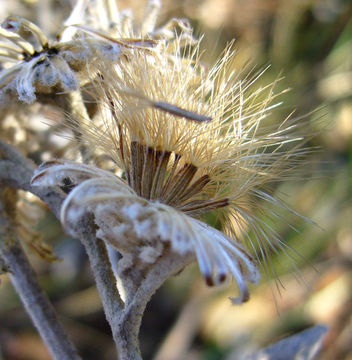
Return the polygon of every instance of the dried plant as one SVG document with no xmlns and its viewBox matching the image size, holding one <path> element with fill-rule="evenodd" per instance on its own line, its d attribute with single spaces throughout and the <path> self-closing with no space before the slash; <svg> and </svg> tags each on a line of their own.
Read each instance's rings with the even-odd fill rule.
<svg viewBox="0 0 352 360">
<path fill-rule="evenodd" d="M 1 43 L 2 55 L 7 57 L 10 60 L 16 61 L 16 64 L 1 72 L 0 84 L 2 93 L 11 92 L 17 92 L 19 99 L 27 103 L 33 103 L 36 99 L 35 92 L 54 93 L 61 91 L 78 90 L 79 83 L 75 73 L 84 66 L 87 60 L 86 50 L 80 42 L 71 42 L 62 43 L 56 42 L 51 44 L 47 38 L 36 25 L 24 19 L 14 16 L 10 16 L 5 21 L 0 29 L 0 33 L 8 42 Z M 27 40 L 20 36 L 21 32 L 30 33 L 31 39 Z M 13 45 L 9 44 L 10 41 Z"/>
<path fill-rule="evenodd" d="M 112 0 L 100 8 L 96 20 L 91 16 L 94 12 L 89 2 L 79 1 L 66 23 L 67 29 L 60 33 L 61 40 L 51 42 L 36 25 L 22 18 L 11 16 L 3 24 L 0 33 L 7 41 L 0 44 L 1 55 L 16 62 L 0 72 L 0 86 L 3 97 L 14 95 L 28 104 L 44 93 L 60 106 L 60 93 L 67 93 L 70 105 L 64 108 L 84 160 L 91 161 L 97 153 L 101 153 L 113 161 L 115 173 L 92 165 L 66 160 L 48 160 L 33 172 L 35 166 L 9 146 L 1 143 L 0 161 L 1 171 L 0 185 L 32 192 L 48 204 L 60 220 L 67 233 L 80 239 L 87 251 L 120 359 L 140 359 L 138 333 L 145 306 L 153 294 L 167 278 L 181 270 L 195 258 L 208 285 L 218 285 L 232 276 L 238 285 L 239 295 L 231 299 L 233 303 L 240 304 L 250 299 L 247 282 L 258 283 L 260 267 L 268 276 L 275 273 L 270 261 L 271 253 L 281 251 L 285 262 L 292 266 L 291 250 L 272 227 L 271 222 L 257 217 L 257 211 L 280 220 L 283 210 L 300 216 L 274 196 L 269 184 L 297 176 L 301 160 L 308 151 L 305 144 L 310 135 L 305 133 L 306 120 L 286 118 L 278 125 L 268 125 L 267 118 L 278 104 L 273 83 L 260 88 L 255 85 L 262 74 L 236 70 L 233 44 L 229 45 L 217 63 L 209 69 L 201 61 L 199 41 L 194 38 L 189 22 L 173 19 L 161 28 L 155 26 L 160 3 L 150 0 L 142 24 L 135 25 L 127 11 L 119 12 Z M 65 355 L 57 353 L 57 341 L 35 322 L 56 359 L 77 359 L 76 351 L 65 339 L 61 342 Z M 86 108 L 81 91 L 85 90 L 98 105 L 98 110 L 90 115 Z M 205 223 L 208 212 L 215 216 L 222 231 Z M 10 269 L 12 265 L 7 244 L 3 243 L 1 253 Z M 107 252 L 111 245 L 119 254 L 119 260 L 109 258 Z M 0 214 L 6 219 L 12 217 L 6 205 Z M 15 201 L 5 195 L 2 202 Z M 12 243 L 19 247 L 17 240 Z"/>
<path fill-rule="evenodd" d="M 44 164 L 32 178 L 32 184 L 38 186 L 58 185 L 69 194 L 61 208 L 61 220 L 65 228 L 73 235 L 76 222 L 86 211 L 93 212 L 98 230 L 96 235 L 116 247 L 121 253 L 133 255 L 133 262 L 154 263 L 162 254 L 165 242 L 171 244 L 171 249 L 181 254 L 191 251 L 196 254 L 200 268 L 208 284 L 216 284 L 224 281 L 230 272 L 235 278 L 242 293 L 236 302 L 248 301 L 249 295 L 245 280 L 254 282 L 258 280 L 258 272 L 255 263 L 242 246 L 235 228 L 246 229 L 247 236 L 253 230 L 257 237 L 249 240 L 255 250 L 268 256 L 268 248 L 284 248 L 284 244 L 268 226 L 255 217 L 248 195 L 278 204 L 278 200 L 262 190 L 264 184 L 282 178 L 302 153 L 294 147 L 284 150 L 283 145 L 291 142 L 295 144 L 304 140 L 294 132 L 299 125 L 288 121 L 277 129 L 266 128 L 262 123 L 274 105 L 269 105 L 274 96 L 271 88 L 249 92 L 254 79 L 241 80 L 231 69 L 234 54 L 230 47 L 212 70 L 205 71 L 200 64 L 197 50 L 191 56 L 170 60 L 167 51 L 154 54 L 135 52 L 120 62 L 118 68 L 109 71 L 103 62 L 99 70 L 102 80 L 96 84 L 105 114 L 101 125 L 84 124 L 82 136 L 88 147 L 101 147 L 123 172 L 124 180 L 96 168 L 85 165 L 55 161 Z M 218 210 L 230 238 L 195 219 L 210 211 Z M 211 115 L 211 122 L 191 121 L 205 115 Z M 165 105 L 160 109 L 159 104 L 180 104 L 176 112 Z M 266 100 L 254 101 L 266 89 L 268 94 Z"/>
</svg>

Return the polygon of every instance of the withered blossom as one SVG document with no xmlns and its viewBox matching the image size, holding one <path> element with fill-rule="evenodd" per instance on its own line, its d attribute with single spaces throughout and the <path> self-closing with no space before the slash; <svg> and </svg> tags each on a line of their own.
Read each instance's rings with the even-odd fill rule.
<svg viewBox="0 0 352 360">
<path fill-rule="evenodd" d="M 82 138 L 91 149 L 100 148 L 116 163 L 117 169 L 121 169 L 120 176 L 93 166 L 60 160 L 56 160 L 43 164 L 33 176 L 32 184 L 36 186 L 59 186 L 67 195 L 61 209 L 61 221 L 66 231 L 75 236 L 76 222 L 88 212 L 92 213 L 98 229 L 96 235 L 136 261 L 154 264 L 167 246 L 181 255 L 190 252 L 195 254 L 201 271 L 208 285 L 217 285 L 232 275 L 238 284 L 240 295 L 232 301 L 239 304 L 249 299 L 248 282 L 256 283 L 259 279 L 258 261 L 263 261 L 265 270 L 270 251 L 285 250 L 286 246 L 268 223 L 256 217 L 254 209 L 277 216 L 275 206 L 279 209 L 287 208 L 265 188 L 269 183 L 290 177 L 304 152 L 304 137 L 297 132 L 304 123 L 287 119 L 277 126 L 269 126 L 265 120 L 275 106 L 273 85 L 255 89 L 255 81 L 260 74 L 245 77 L 234 67 L 234 51 L 231 44 L 211 70 L 201 66 L 198 47 L 185 51 L 183 57 L 170 57 L 170 49 L 166 46 L 153 53 L 135 52 L 122 58 L 119 66 L 110 67 L 102 60 L 98 67 L 101 76 L 94 80 L 95 90 L 101 99 L 102 121 L 85 123 L 81 128 Z M 209 212 L 216 214 L 225 232 L 221 232 L 203 222 L 203 215 Z M 175 52 L 180 53 L 181 41 Z M 166 104 L 178 104 L 173 107 Z"/>
<path fill-rule="evenodd" d="M 152 0 L 147 3 L 144 16 L 140 23 L 134 22 L 133 12 L 129 10 L 118 11 L 116 2 L 108 0 L 99 4 L 86 0 L 78 1 L 65 23 L 63 28 L 57 35 L 57 40 L 50 40 L 37 25 L 18 16 L 8 16 L 0 28 L 0 37 L 4 39 L 0 44 L 0 57 L 5 65 L 0 72 L 0 97 L 10 93 L 18 94 L 18 99 L 30 104 L 36 100 L 36 94 L 53 94 L 76 90 L 85 83 L 87 78 L 86 67 L 103 57 L 114 62 L 118 61 L 125 48 L 145 49 L 157 47 L 158 41 L 167 42 L 171 47 L 175 43 L 177 28 L 182 35 L 176 42 L 190 45 L 195 42 L 189 22 L 185 19 L 172 19 L 163 26 L 156 28 L 156 22 L 160 7 L 160 1 Z"/>
<path fill-rule="evenodd" d="M 5 41 L 0 42 L 0 49 L 2 57 L 5 61 L 15 61 L 15 63 L 4 68 L 0 73 L 0 93 L 13 92 L 18 93 L 18 99 L 30 104 L 36 100 L 36 93 L 42 93 L 47 94 L 62 91 L 70 91 L 78 89 L 79 83 L 77 76 L 77 72 L 85 67 L 87 59 L 88 48 L 78 41 L 64 42 L 50 41 L 36 25 L 25 19 L 15 16 L 9 16 L 3 23 L 0 29 L 0 35 Z"/>
<path fill-rule="evenodd" d="M 114 62 L 118 61 L 124 49 L 133 47 L 137 49 L 153 48 L 158 43 L 150 39 L 122 39 L 114 38 L 98 29 L 95 29 L 83 24 L 72 25 L 71 27 L 80 30 L 80 35 L 71 33 L 71 40 L 62 41 L 58 40 L 52 41 L 47 38 L 40 28 L 30 21 L 17 16 L 8 16 L 0 28 L 0 37 L 4 39 L 0 44 L 0 56 L 5 66 L 0 72 L 0 97 L 10 93 L 18 94 L 18 99 L 29 104 L 35 102 L 37 94 L 50 94 L 54 95 L 61 92 L 67 92 L 76 90 L 87 82 L 86 67 L 95 62 L 96 58 L 104 57 Z M 60 34 L 66 39 L 68 31 L 64 31 Z"/>
</svg>

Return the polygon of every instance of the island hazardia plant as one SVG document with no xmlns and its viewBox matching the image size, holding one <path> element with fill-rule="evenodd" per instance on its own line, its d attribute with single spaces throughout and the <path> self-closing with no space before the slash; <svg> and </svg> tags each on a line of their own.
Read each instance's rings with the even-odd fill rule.
<svg viewBox="0 0 352 360">
<path fill-rule="evenodd" d="M 208 71 L 201 65 L 198 46 L 194 51 L 170 58 L 168 46 L 151 53 L 133 51 L 112 68 L 102 61 L 97 68 L 101 76 L 95 80 L 95 88 L 101 100 L 102 125 L 97 126 L 92 122 L 83 126 L 82 138 L 88 147 L 101 148 L 116 164 L 117 169 L 122 169 L 121 177 L 93 166 L 60 160 L 44 163 L 36 172 L 31 182 L 35 186 L 58 186 L 68 194 L 61 209 L 60 218 L 65 229 L 74 237 L 76 224 L 80 218 L 92 212 L 97 229 L 97 237 L 114 246 L 128 263 L 152 264 L 158 262 L 167 248 L 181 255 L 192 252 L 196 257 L 201 271 L 208 285 L 217 285 L 232 275 L 236 281 L 240 291 L 239 297 L 232 299 L 234 303 L 241 303 L 250 299 L 246 282 L 257 282 L 259 278 L 257 261 L 261 261 L 265 271 L 270 272 L 269 258 L 270 250 L 287 252 L 288 248 L 271 227 L 256 216 L 253 210 L 265 211 L 267 205 L 280 207 L 280 202 L 271 193 L 264 190 L 267 184 L 288 177 L 305 151 L 296 147 L 305 140 L 297 131 L 304 123 L 287 120 L 275 128 L 265 125 L 265 120 L 275 106 L 272 102 L 275 97 L 272 85 L 254 90 L 255 76 L 241 79 L 241 73 L 233 69 L 235 53 L 231 44 L 216 65 Z M 206 224 L 202 219 L 209 211 L 218 215 L 226 234 Z"/>
<path fill-rule="evenodd" d="M 94 2 L 88 1 L 78 1 L 71 14 L 65 22 L 62 30 L 58 32 L 57 40 L 49 39 L 37 25 L 19 16 L 9 16 L 1 23 L 0 34 L 2 40 L 0 44 L 1 65 L 0 76 L 0 102 L 6 111 L 2 115 L 2 119 L 6 119 L 6 114 L 12 113 L 13 118 L 0 122 L 1 134 L 10 142 L 20 146 L 22 151 L 32 151 L 37 145 L 42 146 L 42 152 L 51 153 L 49 132 L 43 133 L 34 131 L 22 120 L 28 118 L 28 107 L 26 115 L 22 114 L 20 107 L 11 107 L 11 103 L 21 101 L 28 105 L 38 100 L 48 102 L 62 109 L 66 116 L 72 120 L 78 116 L 89 116 L 81 102 L 82 98 L 80 94 L 83 86 L 93 78 L 85 76 L 86 69 L 89 64 L 94 63 L 94 59 L 103 56 L 109 61 L 116 63 L 122 54 L 124 48 L 130 49 L 134 48 L 142 51 L 157 46 L 159 42 L 166 42 L 170 44 L 174 41 L 177 27 L 183 30 L 183 42 L 192 43 L 191 28 L 187 20 L 172 19 L 164 26 L 156 28 L 156 20 L 161 3 L 157 1 L 148 1 L 144 16 L 140 23 L 134 21 L 132 11 L 123 11 L 119 12 L 114 1 L 108 1 L 100 4 L 95 10 L 99 9 L 94 19 Z M 110 36 L 117 31 L 121 35 L 117 38 Z M 38 245 L 37 240 L 30 245 Z"/>
<path fill-rule="evenodd" d="M 91 12 L 91 3 L 83 0 L 78 3 L 68 23 L 74 31 L 64 33 L 63 41 L 50 42 L 34 24 L 17 17 L 10 17 L 4 23 L 0 33 L 8 40 L 0 45 L 4 58 L 16 60 L 13 68 L 6 65 L 0 74 L 0 85 L 3 95 L 14 95 L 29 104 L 45 93 L 55 100 L 62 92 L 81 91 L 84 84 L 90 84 L 92 97 L 98 102 L 99 110 L 92 119 L 81 106 L 77 108 L 71 122 L 76 141 L 89 150 L 89 156 L 99 150 L 115 162 L 115 174 L 92 165 L 65 160 L 53 160 L 45 163 L 36 170 L 30 184 L 12 177 L 10 183 L 40 196 L 58 214 L 66 231 L 81 240 L 87 250 L 107 318 L 121 359 L 141 359 L 137 338 L 141 320 L 146 304 L 155 291 L 167 278 L 182 269 L 194 256 L 208 285 L 218 285 L 232 276 L 238 285 L 239 295 L 231 300 L 238 305 L 249 299 L 248 283 L 259 281 L 259 267 L 271 275 L 270 254 L 280 251 L 290 260 L 290 249 L 280 238 L 269 221 L 262 220 L 258 212 L 279 220 L 282 212 L 290 209 L 274 196 L 269 188 L 271 183 L 297 176 L 297 168 L 306 152 L 304 131 L 305 119 L 286 119 L 275 127 L 267 118 L 277 105 L 274 85 L 255 88 L 261 73 L 243 76 L 244 72 L 236 70 L 233 45 L 229 45 L 219 61 L 209 70 L 200 60 L 199 42 L 195 40 L 188 22 L 172 20 L 161 28 L 155 27 L 159 1 L 150 1 L 142 24 L 135 24 L 127 11 L 111 11 L 114 1 L 107 0 L 98 21 L 84 20 L 85 14 Z M 62 359 L 61 350 L 65 350 L 69 358 L 79 358 L 61 330 L 50 332 L 39 320 L 44 313 L 29 299 L 24 299 L 28 310 L 55 358 Z M 118 291 L 111 270 L 114 266 L 106 255 L 106 245 L 112 245 L 122 256 L 117 262 Z M 11 152 L 29 180 L 33 168 L 15 152 Z M 216 229 L 205 222 L 209 212 L 217 218 L 222 231 Z M 0 142 L 4 161 L 12 162 L 5 156 L 11 150 Z M 20 270 L 15 273 L 20 278 L 27 271 Z M 81 81 L 81 72 L 89 76 Z M 49 319 L 56 319 L 48 309 Z M 58 333 L 62 343 L 55 341 Z M 0 247 L 2 257 L 7 252 Z"/>
</svg>

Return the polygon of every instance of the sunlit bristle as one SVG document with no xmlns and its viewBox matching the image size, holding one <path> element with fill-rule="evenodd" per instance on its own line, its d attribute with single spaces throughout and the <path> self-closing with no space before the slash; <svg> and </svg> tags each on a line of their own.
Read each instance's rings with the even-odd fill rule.
<svg viewBox="0 0 352 360">
<path fill-rule="evenodd" d="M 199 55 L 199 44 L 192 50 L 182 50 L 180 43 L 177 52 L 184 55 L 177 60 L 170 59 L 167 46 L 152 53 L 135 50 L 122 59 L 118 67 L 106 67 L 103 61 L 98 67 L 100 76 L 94 80 L 98 96 L 103 99 L 102 106 L 106 111 L 102 121 L 107 130 L 104 136 L 100 136 L 100 129 L 95 129 L 83 134 L 88 142 L 97 141 L 114 159 L 125 172 L 129 183 L 140 196 L 161 201 L 195 215 L 230 205 L 257 186 L 286 176 L 286 170 L 298 156 L 297 150 L 282 150 L 284 144 L 301 142 L 300 135 L 295 135 L 296 123 L 288 121 L 276 129 L 265 126 L 264 121 L 277 104 L 271 104 L 276 96 L 273 89 L 274 84 L 255 89 L 255 81 L 261 76 L 262 72 L 241 78 L 241 71 L 234 71 L 235 52 L 230 44 L 220 59 L 209 72 L 203 67 Z"/>
<path fill-rule="evenodd" d="M 256 215 L 256 211 L 274 216 L 284 208 L 271 193 L 264 190 L 270 183 L 296 176 L 296 170 L 307 151 L 302 145 L 306 140 L 303 132 L 306 119 L 284 119 L 282 123 L 268 125 L 267 117 L 280 103 L 276 102 L 275 83 L 257 87 L 256 83 L 265 71 L 236 70 L 236 59 L 233 44 L 229 45 L 218 62 L 210 70 L 202 65 L 199 52 L 199 42 L 193 47 L 182 48 L 181 35 L 172 43 L 174 54 L 170 49 L 170 44 L 165 43 L 150 51 L 139 49 L 128 49 L 115 67 L 101 58 L 95 65 L 91 80 L 95 95 L 100 101 L 101 117 L 91 122 L 83 118 L 78 130 L 89 147 L 94 148 L 98 147 L 112 158 L 125 175 L 126 182 L 140 200 L 138 207 L 150 206 L 166 223 L 173 212 L 183 220 L 179 222 L 186 226 L 187 236 L 192 239 L 201 271 L 209 285 L 224 282 L 229 271 L 235 276 L 242 295 L 233 302 L 248 301 L 249 293 L 243 275 L 255 283 L 258 277 L 253 260 L 239 245 L 239 239 L 253 251 L 256 259 L 262 262 L 264 271 L 271 272 L 268 262 L 270 252 L 281 250 L 289 256 L 290 251 L 271 227 L 270 222 L 266 222 Z M 221 255 L 213 254 L 208 238 L 200 240 L 186 219 L 197 221 L 209 212 L 213 212 L 227 233 L 226 241 L 219 235 L 214 235 L 220 242 L 218 250 Z M 145 220 L 140 220 L 143 226 L 159 227 Z M 134 206 L 128 203 L 128 210 L 134 215 Z M 177 232 L 169 235 L 177 244 Z M 165 226 L 161 231 L 169 234 L 169 224 Z M 121 201 L 121 194 L 117 193 L 115 200 Z M 213 233 L 213 229 L 206 227 L 206 233 Z M 270 209 L 270 205 L 275 205 L 278 209 Z M 208 244 L 202 248 L 202 240 Z M 113 235 L 109 234 L 110 243 Z M 239 256 L 243 263 L 237 261 Z"/>
</svg>

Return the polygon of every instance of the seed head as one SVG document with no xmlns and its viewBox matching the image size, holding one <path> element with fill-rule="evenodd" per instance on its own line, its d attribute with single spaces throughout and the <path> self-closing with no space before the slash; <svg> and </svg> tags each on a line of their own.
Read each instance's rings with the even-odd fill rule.
<svg viewBox="0 0 352 360">
<path fill-rule="evenodd" d="M 38 169 L 32 180 L 33 186 L 60 186 L 68 195 L 61 209 L 61 223 L 73 235 L 77 219 L 88 211 L 93 213 L 98 228 L 97 236 L 113 245 L 123 254 L 132 254 L 137 261 L 152 263 L 162 256 L 165 245 L 181 254 L 192 252 L 196 255 L 201 272 L 210 286 L 224 281 L 231 273 L 239 286 L 240 296 L 232 301 L 239 303 L 248 300 L 249 294 L 246 282 L 256 282 L 259 278 L 258 268 L 254 259 L 245 248 L 246 242 L 257 259 L 266 261 L 271 249 L 276 250 L 285 246 L 270 225 L 259 219 L 253 211 L 253 203 L 262 212 L 268 204 L 280 207 L 281 203 L 264 188 L 271 182 L 287 178 L 305 150 L 297 150 L 298 144 L 302 144 L 303 137 L 296 134 L 302 124 L 287 120 L 275 127 L 266 125 L 265 120 L 276 105 L 271 103 L 275 98 L 273 85 L 255 90 L 255 81 L 260 74 L 244 77 L 234 66 L 234 51 L 231 44 L 215 66 L 208 70 L 201 64 L 197 45 L 192 51 L 188 50 L 179 58 L 183 42 L 179 41 L 175 51 L 176 56 L 171 56 L 168 44 L 151 53 L 134 50 L 122 58 L 117 67 L 107 66 L 104 61 L 97 65 L 98 78 L 94 78 L 95 92 L 101 100 L 102 121 L 86 123 L 81 129 L 82 137 L 91 148 L 98 147 L 111 157 L 123 173 L 120 177 L 92 166 L 60 161 L 48 162 Z M 203 214 L 213 211 L 222 223 L 226 234 L 211 227 L 202 221 Z"/>
</svg>

